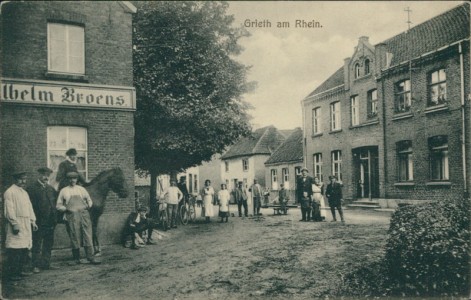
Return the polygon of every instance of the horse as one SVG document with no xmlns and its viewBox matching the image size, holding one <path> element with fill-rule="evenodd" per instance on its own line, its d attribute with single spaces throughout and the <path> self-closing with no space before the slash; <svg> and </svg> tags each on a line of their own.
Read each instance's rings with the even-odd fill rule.
<svg viewBox="0 0 471 300">
<path fill-rule="evenodd" d="M 119 198 L 126 198 L 128 195 L 128 191 L 123 172 L 119 167 L 103 171 L 88 183 L 83 185 L 90 195 L 93 202 L 93 204 L 89 211 L 92 224 L 92 232 L 94 252 L 95 256 L 99 256 L 101 253 L 101 249 L 98 237 L 98 223 L 100 216 L 104 213 L 105 202 L 108 195 L 109 191 L 115 192 Z"/>
</svg>

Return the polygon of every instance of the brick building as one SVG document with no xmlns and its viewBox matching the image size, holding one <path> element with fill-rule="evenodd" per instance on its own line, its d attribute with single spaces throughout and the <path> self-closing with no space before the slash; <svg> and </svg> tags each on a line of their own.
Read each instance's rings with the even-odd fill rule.
<svg viewBox="0 0 471 300">
<path fill-rule="evenodd" d="M 11 183 L 11 173 L 15 168 L 27 171 L 31 182 L 36 179 L 36 168 L 46 165 L 56 171 L 59 163 L 65 159 L 65 151 L 72 146 L 78 150 L 78 169 L 90 181 L 101 171 L 119 166 L 124 172 L 129 189 L 129 199 L 120 199 L 112 192 L 108 197 L 108 202 L 100 221 L 100 231 L 102 243 L 118 241 L 121 228 L 127 215 L 134 208 L 134 111 L 136 106 L 135 91 L 133 87 L 132 52 L 132 14 L 136 12 L 135 6 L 126 1 L 99 2 L 63 1 L 17 1 L 1 3 L 1 60 L 2 66 L 0 96 L 1 160 L 1 177 L 0 188 L 2 193 Z M 63 226 L 59 226 L 57 232 L 59 246 L 68 244 Z"/>
<path fill-rule="evenodd" d="M 466 3 L 444 13 L 374 46 L 370 44 L 367 37 L 361 36 L 351 58 L 344 59 L 344 65 L 302 101 L 304 120 L 305 143 L 304 152 L 306 165 L 314 174 L 326 180 L 327 175 L 336 174 L 344 184 L 344 198 L 349 199 L 378 199 L 382 206 L 393 205 L 400 201 L 441 199 L 446 198 L 457 199 L 467 192 L 470 180 L 470 122 L 469 87 L 470 59 L 469 4 Z"/>
</svg>

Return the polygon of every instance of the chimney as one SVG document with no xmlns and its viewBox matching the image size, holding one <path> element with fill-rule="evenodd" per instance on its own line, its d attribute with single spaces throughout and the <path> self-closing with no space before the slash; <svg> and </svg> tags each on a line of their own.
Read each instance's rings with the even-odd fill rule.
<svg viewBox="0 0 471 300">
<path fill-rule="evenodd" d="M 365 36 L 361 36 L 359 39 L 359 41 L 365 43 L 369 43 L 369 37 Z"/>
<path fill-rule="evenodd" d="M 349 66 L 351 59 L 352 58 L 348 57 L 344 59 L 344 69 L 343 67 L 344 75 L 344 88 L 345 90 L 349 90 L 350 82 L 350 78 L 349 74 L 350 74 Z"/>
<path fill-rule="evenodd" d="M 374 71 L 376 76 L 379 76 L 381 72 L 381 69 L 383 69 L 387 67 L 387 63 L 386 56 L 387 51 L 386 44 L 384 43 L 380 43 L 375 46 L 375 67 Z"/>
</svg>

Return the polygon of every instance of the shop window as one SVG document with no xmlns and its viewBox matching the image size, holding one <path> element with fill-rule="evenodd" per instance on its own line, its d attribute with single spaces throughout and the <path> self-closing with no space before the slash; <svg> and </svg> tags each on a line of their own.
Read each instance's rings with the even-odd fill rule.
<svg viewBox="0 0 471 300">
<path fill-rule="evenodd" d="M 223 162 L 225 163 L 225 172 L 229 172 L 229 162 L 227 161 Z"/>
<path fill-rule="evenodd" d="M 278 169 L 271 169 L 271 186 L 272 190 L 277 190 L 278 188 L 277 170 Z"/>
<path fill-rule="evenodd" d="M 370 74 L 370 60 L 368 59 L 366 59 L 364 63 L 364 74 L 366 75 Z"/>
<path fill-rule="evenodd" d="M 358 63 L 356 63 L 354 67 L 354 73 L 355 79 L 360 77 L 360 64 Z"/>
<path fill-rule="evenodd" d="M 332 166 L 332 175 L 336 176 L 340 182 L 342 179 L 342 175 L 341 171 L 342 159 L 341 151 L 340 150 L 336 150 L 331 152 Z"/>
<path fill-rule="evenodd" d="M 248 171 L 249 167 L 249 163 L 248 159 L 242 159 L 243 172 L 244 171 Z"/>
<path fill-rule="evenodd" d="M 444 181 L 449 180 L 449 161 L 448 144 L 448 140 L 447 136 L 442 135 L 429 138 L 430 159 L 430 163 L 431 181 Z"/>
<path fill-rule="evenodd" d="M 413 158 L 412 141 L 408 140 L 404 140 L 406 141 L 401 141 L 396 143 L 397 159 L 397 180 L 400 182 L 413 181 Z"/>
<path fill-rule="evenodd" d="M 321 153 L 317 153 L 313 155 L 313 159 L 314 167 L 313 165 L 314 175 L 315 177 L 319 178 L 320 182 L 321 181 L 323 180 L 322 173 L 322 155 Z"/>
<path fill-rule="evenodd" d="M 53 126 L 47 128 L 47 142 L 48 166 L 55 172 L 50 176 L 51 182 L 54 185 L 59 164 L 66 159 L 65 152 L 69 149 L 74 147 L 77 151 L 77 163 L 76 163 L 78 171 L 86 178 L 88 174 L 87 159 L 87 129 L 79 127 Z"/>
<path fill-rule="evenodd" d="M 48 23 L 47 27 L 48 33 L 48 71 L 60 73 L 79 74 L 85 74 L 85 58 L 84 27 L 82 26 L 58 23 Z"/>
<path fill-rule="evenodd" d="M 319 107 L 312 109 L 312 130 L 313 134 L 316 134 L 321 133 L 321 108 Z"/>
<path fill-rule="evenodd" d="M 351 125 L 354 126 L 359 125 L 359 100 L 357 95 L 351 97 Z"/>
<path fill-rule="evenodd" d="M 446 102 L 446 74 L 445 69 L 440 69 L 430 74 L 428 79 L 429 87 L 429 91 L 428 106 L 432 106 L 436 105 L 445 104 Z"/>
<path fill-rule="evenodd" d="M 367 92 L 367 114 L 368 118 L 373 118 L 377 116 L 378 110 L 378 103 L 377 90 L 375 89 Z"/>
<path fill-rule="evenodd" d="M 287 168 L 282 168 L 282 178 L 284 186 L 285 189 L 289 189 L 289 169 Z"/>
<path fill-rule="evenodd" d="M 330 115 L 331 131 L 341 130 L 341 121 L 340 102 L 335 102 L 330 104 Z"/>
<path fill-rule="evenodd" d="M 395 112 L 398 113 L 406 112 L 410 111 L 411 103 L 411 91 L 410 80 L 405 80 L 400 82 L 395 85 Z"/>
</svg>

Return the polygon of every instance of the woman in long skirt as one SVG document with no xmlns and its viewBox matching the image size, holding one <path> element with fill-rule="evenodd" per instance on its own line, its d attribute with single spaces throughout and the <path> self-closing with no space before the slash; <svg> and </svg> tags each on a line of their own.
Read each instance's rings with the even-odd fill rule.
<svg viewBox="0 0 471 300">
<path fill-rule="evenodd" d="M 205 181 L 205 187 L 202 189 L 201 193 L 203 200 L 203 206 L 204 214 L 206 218 L 206 222 L 210 222 L 210 217 L 214 215 L 213 210 L 214 196 L 215 192 L 212 186 L 211 187 L 211 183 L 210 179 Z"/>
<path fill-rule="evenodd" d="M 314 180 L 314 184 L 312 185 L 313 195 L 313 199 L 317 204 L 319 208 L 320 212 L 319 218 L 316 218 L 313 216 L 314 221 L 320 221 L 324 219 L 325 220 L 326 213 L 324 207 L 325 209 L 325 203 L 323 195 L 324 191 L 324 187 L 322 182 L 320 182 L 319 178 L 315 176 Z"/>
</svg>

